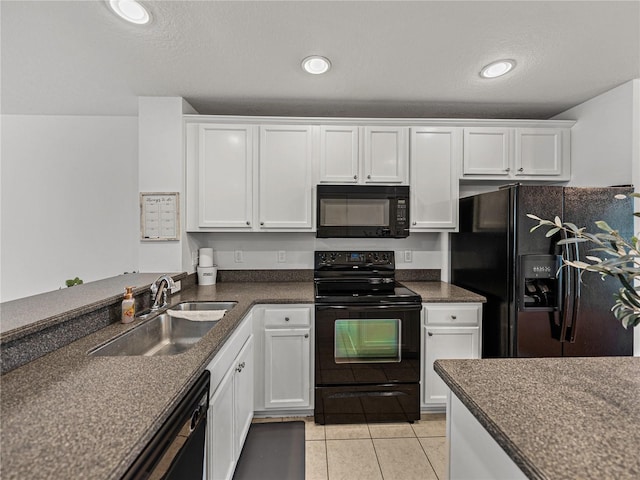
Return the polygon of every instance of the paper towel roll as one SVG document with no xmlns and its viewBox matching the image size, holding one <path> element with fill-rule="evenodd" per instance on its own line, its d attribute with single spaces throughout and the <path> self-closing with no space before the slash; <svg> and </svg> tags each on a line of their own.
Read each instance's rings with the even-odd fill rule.
<svg viewBox="0 0 640 480">
<path fill-rule="evenodd" d="M 199 248 L 199 267 L 210 267 L 214 266 L 213 259 L 213 248 Z"/>
</svg>

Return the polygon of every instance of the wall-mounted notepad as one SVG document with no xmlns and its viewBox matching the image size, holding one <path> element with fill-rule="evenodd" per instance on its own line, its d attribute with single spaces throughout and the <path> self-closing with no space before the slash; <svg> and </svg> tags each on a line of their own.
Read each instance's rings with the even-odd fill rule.
<svg viewBox="0 0 640 480">
<path fill-rule="evenodd" d="M 166 192 L 164 193 L 140 193 L 141 227 L 141 240 L 146 241 L 172 241 L 179 240 L 180 231 L 179 214 L 179 192 Z"/>
</svg>

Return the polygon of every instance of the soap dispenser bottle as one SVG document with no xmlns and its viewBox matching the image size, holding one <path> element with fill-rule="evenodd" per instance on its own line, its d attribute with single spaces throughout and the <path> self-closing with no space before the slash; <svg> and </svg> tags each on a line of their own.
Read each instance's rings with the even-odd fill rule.
<svg viewBox="0 0 640 480">
<path fill-rule="evenodd" d="M 121 322 L 125 324 L 130 323 L 134 320 L 135 310 L 135 301 L 133 297 L 133 287 L 125 287 L 126 291 L 122 303 L 122 309 Z"/>
</svg>

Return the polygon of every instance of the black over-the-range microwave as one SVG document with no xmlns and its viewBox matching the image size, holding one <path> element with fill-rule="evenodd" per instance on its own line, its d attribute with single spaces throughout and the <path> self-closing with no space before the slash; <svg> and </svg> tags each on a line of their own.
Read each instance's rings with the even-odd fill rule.
<svg viewBox="0 0 640 480">
<path fill-rule="evenodd" d="M 367 185 L 317 185 L 317 238 L 406 238 L 409 234 L 409 186 Z"/>
</svg>

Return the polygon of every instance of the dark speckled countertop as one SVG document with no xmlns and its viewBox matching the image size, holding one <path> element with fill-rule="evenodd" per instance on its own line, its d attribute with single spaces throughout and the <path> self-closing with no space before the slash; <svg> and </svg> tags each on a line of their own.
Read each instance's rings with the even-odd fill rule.
<svg viewBox="0 0 640 480">
<path fill-rule="evenodd" d="M 512 459 L 529 478 L 563 480 L 586 479 L 640 479 L 640 459 L 636 450 L 640 442 L 640 357 L 597 357 L 592 358 L 494 359 L 470 360 L 437 360 L 434 368 L 458 397 Z"/>
<path fill-rule="evenodd" d="M 1 426 L 0 447 L 2 454 L 0 477 L 4 480 L 15 479 L 70 478 L 117 479 L 121 477 L 218 351 L 253 304 L 313 303 L 313 282 L 230 282 L 207 286 L 187 288 L 172 297 L 172 303 L 188 300 L 238 301 L 237 305 L 199 342 L 188 351 L 178 355 L 155 357 L 95 357 L 86 355 L 88 351 L 139 324 L 140 320 L 128 325 L 115 323 L 3 375 L 0 418 Z M 441 282 L 406 282 L 405 284 L 422 295 L 425 302 L 452 302 L 483 301 L 482 297 Z"/>
</svg>

